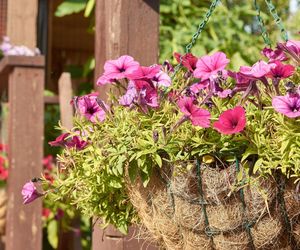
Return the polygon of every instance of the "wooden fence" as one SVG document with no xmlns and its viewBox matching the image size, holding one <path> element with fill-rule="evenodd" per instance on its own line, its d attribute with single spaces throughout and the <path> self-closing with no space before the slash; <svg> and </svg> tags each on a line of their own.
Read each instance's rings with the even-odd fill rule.
<svg viewBox="0 0 300 250">
<path fill-rule="evenodd" d="M 38 200 L 29 206 L 23 206 L 21 193 L 22 185 L 34 176 L 39 176 L 42 171 L 44 113 L 44 101 L 55 104 L 60 98 L 61 106 L 61 112 L 69 115 L 62 115 L 63 124 L 67 127 L 72 127 L 72 121 L 70 115 L 72 111 L 66 102 L 70 97 L 70 88 L 65 85 L 70 84 L 69 75 L 63 74 L 60 80 L 61 97 L 49 97 L 44 99 L 43 95 L 45 75 L 44 56 L 36 56 L 34 57 L 5 57 L 0 62 L 0 93 L 7 93 L 9 105 L 9 134 L 8 138 L 10 173 L 8 183 L 8 207 L 6 229 L 6 250 L 42 250 L 42 238 L 41 215 L 42 201 Z M 96 17 L 95 40 L 96 76 L 100 75 L 105 61 L 127 53 L 144 65 L 149 65 L 157 62 L 158 56 L 159 0 L 102 0 L 96 2 L 95 13 Z M 130 236 L 124 237 L 111 227 L 104 231 L 96 226 L 93 233 L 93 250 L 122 250 L 155 249 L 147 243 L 134 239 L 135 228 L 130 228 Z M 97 88 L 101 97 L 105 97 L 106 88 Z M 69 249 L 77 249 L 78 243 L 74 243 Z M 22 12 L 20 12 L 16 20 L 21 21 Z M 9 19 L 13 17 L 17 13 L 13 13 Z"/>
</svg>

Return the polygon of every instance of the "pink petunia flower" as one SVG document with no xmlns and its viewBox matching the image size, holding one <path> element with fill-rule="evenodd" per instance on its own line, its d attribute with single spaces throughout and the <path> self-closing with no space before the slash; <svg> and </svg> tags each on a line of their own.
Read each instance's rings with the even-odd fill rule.
<svg viewBox="0 0 300 250">
<path fill-rule="evenodd" d="M 209 80 L 207 80 L 197 83 L 194 84 L 190 86 L 190 90 L 195 94 L 198 94 L 201 90 L 206 89 L 209 85 Z"/>
<path fill-rule="evenodd" d="M 49 156 L 45 156 L 42 161 L 44 169 L 46 169 L 50 171 L 53 169 L 54 161 L 54 159 L 52 155 L 47 155 Z"/>
<path fill-rule="evenodd" d="M 229 109 L 223 112 L 220 116 L 218 121 L 214 122 L 213 127 L 219 132 L 226 135 L 238 133 L 242 131 L 245 127 L 246 125 L 246 121 L 245 112 L 244 108 L 240 106 L 237 106 L 233 109 Z"/>
<path fill-rule="evenodd" d="M 98 79 L 97 84 L 99 85 L 103 85 L 111 82 L 115 79 L 121 79 L 126 78 L 128 74 L 132 74 L 131 73 L 139 68 L 139 63 L 132 58 L 133 57 L 126 55 L 124 55 L 115 60 L 109 60 L 105 62 L 104 67 L 104 72 L 102 76 Z"/>
<path fill-rule="evenodd" d="M 198 58 L 193 55 L 194 54 L 188 53 L 184 55 L 178 54 L 180 53 L 175 52 L 174 55 L 175 58 L 178 63 L 180 63 L 181 60 L 181 64 L 191 72 L 195 71 L 196 65 Z"/>
<path fill-rule="evenodd" d="M 52 211 L 48 208 L 43 208 L 42 211 L 42 217 L 47 218 L 50 216 L 51 212 Z"/>
<path fill-rule="evenodd" d="M 234 79 L 235 79 L 236 87 L 234 88 L 238 91 L 242 91 L 246 90 L 250 83 L 251 79 L 250 79 L 247 77 L 246 77 L 242 74 L 238 72 L 236 72 L 228 71 L 228 76 L 229 76 Z"/>
<path fill-rule="evenodd" d="M 136 89 L 134 81 L 129 81 L 127 88 L 127 90 L 125 94 L 119 98 L 119 103 L 120 105 L 129 107 L 136 101 L 138 96 L 137 89 Z"/>
<path fill-rule="evenodd" d="M 210 56 L 208 55 L 202 57 L 198 59 L 196 66 L 196 68 L 194 71 L 194 76 L 198 78 L 201 78 L 201 81 L 208 80 L 206 79 L 214 78 L 218 76 L 218 73 L 223 71 L 230 61 L 223 52 L 217 52 Z"/>
<path fill-rule="evenodd" d="M 134 71 L 127 75 L 127 78 L 131 80 L 140 80 L 151 79 L 155 77 L 159 72 L 161 68 L 161 66 L 159 65 L 154 65 L 147 67 L 141 66 L 134 70 Z"/>
<path fill-rule="evenodd" d="M 247 66 L 241 66 L 240 69 L 240 74 L 241 74 L 245 77 L 249 78 L 250 79 L 258 79 L 265 76 L 269 74 L 272 67 L 272 65 L 260 60 L 251 67 Z"/>
<path fill-rule="evenodd" d="M 190 119 L 193 125 L 198 126 L 205 128 L 208 128 L 210 125 L 210 115 L 209 111 L 200 108 L 193 103 L 194 99 L 190 97 L 183 97 L 179 99 L 177 103 L 180 110 L 184 114 L 187 119 Z"/>
<path fill-rule="evenodd" d="M 134 81 L 136 88 L 138 92 L 138 104 L 142 106 L 149 106 L 155 108 L 159 106 L 158 101 L 158 95 L 157 91 L 149 82 L 141 80 L 138 80 Z"/>
<path fill-rule="evenodd" d="M 159 71 L 152 79 L 152 81 L 155 87 L 169 87 L 171 84 L 171 79 L 168 74 L 162 71 Z"/>
<path fill-rule="evenodd" d="M 97 99 L 98 93 L 92 93 L 78 98 L 77 101 L 77 109 L 80 114 L 85 117 L 89 120 L 94 123 L 100 121 L 104 121 L 106 117 L 106 113 L 99 105 L 97 101 Z M 105 107 L 107 106 L 104 103 Z"/>
<path fill-rule="evenodd" d="M 263 55 L 269 59 L 269 62 L 280 61 L 286 61 L 288 59 L 284 53 L 284 51 L 280 49 L 273 50 L 270 48 L 265 47 L 261 52 Z"/>
<path fill-rule="evenodd" d="M 88 142 L 81 140 L 79 136 L 72 136 L 71 138 L 67 138 L 71 135 L 68 133 L 64 133 L 56 138 L 54 141 L 49 142 L 49 145 L 52 146 L 60 146 L 70 148 L 76 148 L 77 150 L 81 150 L 87 146 Z"/>
<path fill-rule="evenodd" d="M 270 72 L 267 76 L 271 78 L 275 78 L 282 79 L 287 78 L 294 74 L 295 70 L 295 67 L 291 65 L 286 65 L 284 64 L 280 61 L 275 61 L 271 64 L 273 65 L 270 70 Z"/>
<path fill-rule="evenodd" d="M 278 43 L 277 46 L 278 48 L 283 50 L 289 54 L 298 62 L 300 62 L 300 41 L 290 40 L 289 40 L 285 43 Z"/>
<path fill-rule="evenodd" d="M 290 118 L 300 117 L 300 96 L 297 94 L 287 94 L 289 95 L 281 96 L 277 96 L 273 97 L 272 101 L 272 105 L 276 111 Z"/>
<path fill-rule="evenodd" d="M 33 182 L 31 181 L 29 182 L 28 182 L 23 186 L 22 191 L 23 200 L 23 204 L 27 204 L 42 196 L 44 194 L 39 193 L 36 188 Z"/>
</svg>

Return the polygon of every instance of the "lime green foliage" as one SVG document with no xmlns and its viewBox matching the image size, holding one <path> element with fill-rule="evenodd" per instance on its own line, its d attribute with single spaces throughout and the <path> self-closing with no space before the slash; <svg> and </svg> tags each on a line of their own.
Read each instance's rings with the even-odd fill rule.
<svg viewBox="0 0 300 250">
<path fill-rule="evenodd" d="M 235 69 L 242 64 L 253 64 L 258 57 L 263 46 L 263 40 L 260 35 L 260 31 L 256 17 L 257 14 L 253 5 L 253 1 L 243 0 L 227 0 L 218 5 L 209 22 L 200 36 L 198 42 L 192 50 L 192 53 L 199 55 L 205 54 L 211 51 L 222 50 L 231 58 L 232 67 Z M 171 58 L 174 51 L 184 53 L 184 47 L 190 40 L 208 8 L 211 1 L 177 0 L 162 0 L 160 8 L 161 15 L 160 36 L 160 58 L 163 60 L 167 58 Z M 279 32 L 271 16 L 266 8 L 264 1 L 258 1 L 262 10 L 261 15 L 265 22 L 267 29 L 270 33 L 271 41 L 279 41 Z M 288 12 L 289 1 L 279 0 L 274 2 L 282 19 L 286 20 Z"/>
<path fill-rule="evenodd" d="M 137 217 L 127 194 L 128 183 L 141 180 L 146 187 L 154 171 L 159 171 L 163 166 L 170 168 L 178 162 L 204 157 L 210 155 L 226 164 L 234 161 L 235 157 L 241 160 L 246 170 L 251 162 L 248 158 L 253 155 L 258 157 L 253 170 L 255 174 L 260 175 L 272 174 L 274 170 L 279 169 L 288 177 L 300 177 L 299 163 L 300 157 L 297 151 L 300 145 L 300 119 L 290 119 L 276 112 L 271 105 L 271 99 L 266 95 L 262 94 L 262 98 L 265 108 L 261 110 L 249 102 L 245 106 L 247 117 L 247 125 L 243 133 L 232 135 L 222 135 L 212 128 L 205 129 L 193 126 L 190 121 L 185 122 L 176 128 L 176 125 L 182 116 L 176 104 L 166 98 L 168 93 L 164 92 L 164 96 L 159 109 L 151 110 L 146 114 L 135 109 L 129 109 L 117 105 L 116 100 L 112 97 L 112 111 L 107 117 L 106 122 L 94 124 L 81 117 L 75 118 L 75 126 L 71 133 L 80 130 L 86 133 L 83 139 L 89 141 L 89 146 L 79 152 L 74 149 L 66 149 L 59 157 L 60 166 L 64 169 L 54 184 L 58 193 L 50 194 L 57 198 L 66 197 L 85 214 L 91 217 L 98 216 L 102 218 L 104 226 L 111 224 L 115 225 L 121 232 L 126 233 L 130 223 L 137 221 Z M 236 106 L 241 99 L 241 95 L 237 94 L 231 99 L 212 98 L 215 107 L 211 109 L 212 121 L 216 120 L 223 111 Z M 186 82 L 182 77 L 183 72 L 179 72 L 178 76 L 173 82 L 173 87 L 180 90 L 185 87 Z M 261 83 L 260 90 L 264 88 Z"/>
</svg>

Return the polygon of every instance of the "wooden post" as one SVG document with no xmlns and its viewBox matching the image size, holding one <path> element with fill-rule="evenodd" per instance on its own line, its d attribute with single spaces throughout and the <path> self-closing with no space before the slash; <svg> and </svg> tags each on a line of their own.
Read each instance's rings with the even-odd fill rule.
<svg viewBox="0 0 300 250">
<path fill-rule="evenodd" d="M 73 96 L 72 83 L 71 78 L 71 74 L 67 72 L 63 72 L 58 82 L 59 94 L 60 119 L 63 127 L 70 129 L 73 127 L 73 106 L 70 102 Z M 82 249 L 80 236 L 76 235 L 76 233 L 72 231 L 68 231 L 66 232 L 62 232 L 60 233 L 58 249 L 61 250 L 80 250 Z M 80 229 L 80 216 L 77 216 L 70 222 L 70 226 L 77 229 Z M 59 229 L 62 230 L 62 228 Z"/>
<path fill-rule="evenodd" d="M 103 0 L 101 1 L 96 1 L 96 8 L 95 13 L 96 17 L 95 52 L 96 66 L 95 75 L 96 79 L 103 71 L 103 66 L 106 60 L 110 59 L 114 59 L 122 55 L 127 54 L 132 56 L 143 65 L 147 66 L 158 62 L 159 16 L 159 0 Z M 96 224 L 93 234 L 93 250 L 124 250 L 153 249 L 147 242 L 132 239 L 133 235 L 131 230 L 131 235 L 124 237 L 111 226 L 103 232 Z M 110 87 L 106 85 L 101 87 L 95 86 L 98 90 L 102 99 L 106 99 L 106 93 Z"/>
<path fill-rule="evenodd" d="M 71 129 L 73 126 L 73 107 L 70 102 L 71 102 L 73 96 L 72 89 L 71 74 L 66 72 L 64 72 L 59 79 L 58 83 L 59 91 L 59 98 L 60 116 L 61 122 L 64 128 Z"/>
<path fill-rule="evenodd" d="M 37 29 L 36 25 L 38 9 L 38 0 L 7 0 L 7 35 L 10 39 L 12 44 L 19 45 L 23 45 L 33 49 L 36 47 L 37 33 L 36 31 Z"/>
<path fill-rule="evenodd" d="M 9 176 L 7 188 L 8 192 L 8 204 L 6 228 L 6 250 L 40 250 L 42 247 L 42 228 L 41 221 L 42 199 L 37 200 L 31 204 L 23 205 L 21 191 L 23 185 L 34 177 L 40 176 L 42 169 L 43 145 L 44 104 L 43 96 L 44 84 L 44 57 L 41 56 L 33 57 L 12 56 L 3 58 L 0 62 L 0 87 L 6 89 L 8 84 L 9 116 L 9 135 L 8 140 L 9 152 Z"/>
</svg>

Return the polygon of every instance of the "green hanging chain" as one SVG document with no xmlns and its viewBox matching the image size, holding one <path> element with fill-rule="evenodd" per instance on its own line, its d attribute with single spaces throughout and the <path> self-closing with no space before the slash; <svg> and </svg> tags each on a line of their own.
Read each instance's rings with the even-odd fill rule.
<svg viewBox="0 0 300 250">
<path fill-rule="evenodd" d="M 268 32 L 267 31 L 263 20 L 260 14 L 260 8 L 257 2 L 257 0 L 254 0 L 254 6 L 257 12 L 257 17 L 259 25 L 261 30 L 261 34 L 263 38 L 264 42 L 267 46 L 271 47 L 271 43 Z"/>
<path fill-rule="evenodd" d="M 281 35 L 284 41 L 287 41 L 288 39 L 288 34 L 285 28 L 281 19 L 278 14 L 274 5 L 272 2 L 272 0 L 265 0 L 266 3 L 268 8 L 276 23 L 281 33 Z"/>
<path fill-rule="evenodd" d="M 200 24 L 198 25 L 197 30 L 193 35 L 190 43 L 186 45 L 185 49 L 185 53 L 189 53 L 196 42 L 198 38 L 202 32 L 209 20 L 217 5 L 221 0 L 213 0 L 209 8 Z M 173 78 L 182 66 L 182 58 L 180 58 L 180 62 L 179 63 L 174 69 Z"/>
</svg>

